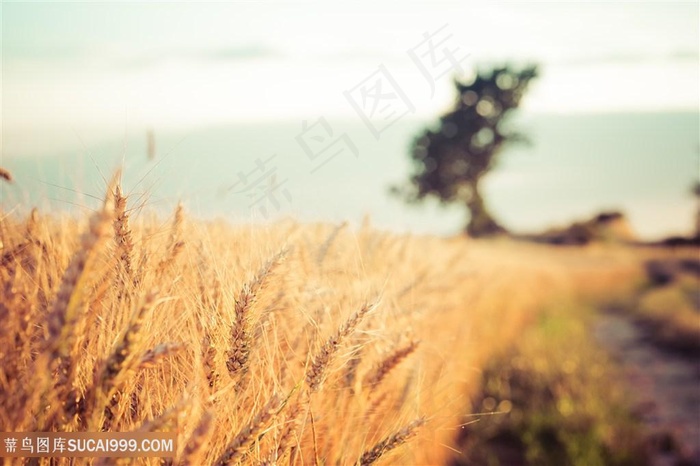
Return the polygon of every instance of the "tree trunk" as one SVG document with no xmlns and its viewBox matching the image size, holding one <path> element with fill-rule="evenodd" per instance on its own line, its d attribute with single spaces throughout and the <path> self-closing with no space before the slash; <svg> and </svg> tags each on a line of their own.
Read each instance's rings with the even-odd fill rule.
<svg viewBox="0 0 700 466">
<path fill-rule="evenodd" d="M 472 193 L 471 198 L 466 202 L 467 207 L 470 212 L 470 220 L 466 227 L 466 232 L 473 237 L 481 237 L 494 235 L 506 232 L 506 229 L 499 224 L 491 215 L 487 210 L 484 201 L 479 191 L 478 183 L 474 183 L 472 187 Z"/>
</svg>

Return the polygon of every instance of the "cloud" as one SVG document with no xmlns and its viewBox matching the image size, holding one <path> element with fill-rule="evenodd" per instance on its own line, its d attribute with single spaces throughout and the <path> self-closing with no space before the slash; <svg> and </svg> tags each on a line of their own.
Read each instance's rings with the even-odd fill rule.
<svg viewBox="0 0 700 466">
<path fill-rule="evenodd" d="M 121 61 L 121 65 L 132 68 L 138 68 L 154 66 L 167 61 L 181 61 L 198 62 L 221 63 L 233 63 L 261 59 L 265 59 L 284 56 L 281 51 L 259 44 L 248 44 L 250 45 L 235 46 L 216 48 L 192 50 L 168 50 L 156 53 L 144 54 L 126 59 Z"/>
<path fill-rule="evenodd" d="M 344 61 L 353 61 L 357 60 L 362 61 L 371 60 L 390 61 L 405 56 L 405 51 L 401 51 L 400 53 L 393 53 L 389 51 L 380 51 L 379 49 L 363 48 L 345 48 L 332 53 L 325 53 L 320 55 L 326 60 Z"/>
<path fill-rule="evenodd" d="M 265 58 L 278 57 L 282 55 L 279 51 L 260 44 L 250 44 L 252 45 L 237 46 L 208 51 L 200 53 L 191 54 L 192 58 L 199 59 L 203 59 L 215 61 L 239 61 L 244 60 Z"/>
<path fill-rule="evenodd" d="M 175 61 L 221 63 L 233 63 L 253 60 L 274 58 L 285 56 L 281 51 L 259 44 L 198 49 L 170 49 L 145 51 L 121 48 L 111 49 L 107 47 L 96 48 L 87 46 L 73 47 L 54 45 L 42 47 L 35 47 L 17 48 L 6 51 L 4 60 L 14 62 L 27 62 L 34 63 L 39 62 L 56 64 L 61 63 L 69 65 L 84 63 L 101 64 L 108 67 L 125 68 L 135 69 L 156 66 L 164 62 Z"/>
<path fill-rule="evenodd" d="M 655 63 L 664 62 L 679 62 L 692 61 L 697 63 L 699 56 L 699 51 L 696 49 L 679 49 L 663 53 L 641 52 L 621 52 L 598 55 L 584 56 L 552 59 L 550 63 L 560 65 L 586 66 L 591 65 L 609 65 Z"/>
</svg>

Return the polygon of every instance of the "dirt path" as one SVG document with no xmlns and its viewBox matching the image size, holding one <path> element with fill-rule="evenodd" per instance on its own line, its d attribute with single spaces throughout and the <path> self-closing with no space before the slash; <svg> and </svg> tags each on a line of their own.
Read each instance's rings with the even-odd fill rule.
<svg viewBox="0 0 700 466">
<path fill-rule="evenodd" d="M 646 336 L 644 330 L 625 317 L 614 313 L 606 313 L 601 316 L 594 329 L 595 336 L 602 346 L 607 349 L 619 364 L 623 376 L 630 386 L 630 393 L 638 407 L 642 419 L 658 443 L 658 452 L 654 456 L 652 464 L 656 466 L 677 465 L 700 465 L 700 361 L 665 351 L 652 344 Z"/>
</svg>

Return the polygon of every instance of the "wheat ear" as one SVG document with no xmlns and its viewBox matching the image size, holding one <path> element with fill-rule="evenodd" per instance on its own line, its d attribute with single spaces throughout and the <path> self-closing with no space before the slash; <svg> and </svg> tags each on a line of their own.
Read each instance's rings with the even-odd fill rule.
<svg viewBox="0 0 700 466">
<path fill-rule="evenodd" d="M 195 429 L 190 436 L 185 446 L 179 461 L 178 464 L 181 466 L 185 466 L 201 464 L 201 450 L 212 427 L 213 421 L 213 417 L 210 412 L 206 412 Z"/>
<path fill-rule="evenodd" d="M 407 357 L 416 350 L 419 342 L 412 342 L 404 347 L 397 349 L 384 359 L 371 373 L 366 376 L 364 381 L 365 385 L 371 389 L 373 389 L 378 386 L 387 375 Z"/>
<path fill-rule="evenodd" d="M 209 334 L 205 334 L 201 344 L 202 356 L 202 363 L 204 367 L 209 387 L 215 390 L 220 375 L 216 369 L 216 363 L 215 363 L 217 351 L 211 341 L 211 337 Z"/>
<path fill-rule="evenodd" d="M 166 429 L 172 429 L 173 424 L 177 424 L 178 419 L 185 410 L 186 402 L 185 400 L 181 400 L 176 404 L 169 407 L 159 415 L 142 423 L 142 425 L 135 431 L 140 433 L 147 432 L 152 432 L 163 431 Z"/>
<path fill-rule="evenodd" d="M 321 267 L 328 252 L 333 243 L 342 230 L 347 226 L 348 222 L 343 222 L 337 225 L 326 239 L 319 249 L 316 261 L 318 266 Z"/>
<path fill-rule="evenodd" d="M 241 459 L 247 452 L 248 448 L 254 443 L 270 421 L 275 417 L 279 410 L 280 404 L 278 395 L 273 395 L 265 405 L 254 417 L 250 422 L 241 429 L 232 442 L 229 443 L 225 450 L 215 463 L 216 466 L 224 466 L 235 463 Z"/>
<path fill-rule="evenodd" d="M 254 278 L 243 286 L 235 302 L 234 313 L 234 321 L 231 327 L 231 346 L 227 354 L 227 359 L 226 363 L 228 371 L 231 376 L 244 375 L 247 371 L 251 344 L 250 311 L 260 291 L 264 286 L 267 279 L 276 266 L 280 264 L 286 254 L 287 250 L 283 250 L 266 262 Z"/>
<path fill-rule="evenodd" d="M 56 420 L 56 416 L 67 415 L 72 418 L 75 405 L 71 381 L 75 367 L 75 363 L 70 356 L 76 340 L 75 327 L 81 315 L 82 306 L 89 291 L 87 284 L 99 245 L 107 236 L 110 221 L 114 212 L 114 204 L 109 188 L 102 207 L 90 217 L 88 230 L 81 236 L 80 248 L 73 256 L 63 275 L 58 292 L 48 313 L 47 322 L 48 335 L 43 344 L 44 369 L 54 373 L 53 385 L 50 378 L 44 378 L 42 397 L 42 402 L 47 408 L 52 405 L 63 407 L 62 412 L 54 408 L 43 411 L 38 423 L 41 429 L 48 429 Z M 110 189 L 116 182 L 116 175 L 110 184 Z"/>
<path fill-rule="evenodd" d="M 285 454 L 292 444 L 300 421 L 299 417 L 304 410 L 302 403 L 297 401 L 286 416 L 284 429 L 279 437 L 276 448 L 272 449 L 267 458 L 261 464 L 267 466 L 275 465 Z"/>
<path fill-rule="evenodd" d="M 132 280 L 132 265 L 133 243 L 131 231 L 129 225 L 129 217 L 126 208 L 126 198 L 122 193 L 121 187 L 117 185 L 114 192 L 115 206 L 115 216 L 113 226 L 118 256 L 127 280 L 122 280 L 120 285 L 124 286 Z"/>
<path fill-rule="evenodd" d="M 364 350 L 364 347 L 361 347 L 354 352 L 348 361 L 345 366 L 344 382 L 346 387 L 350 389 L 351 393 L 354 393 L 355 389 L 355 385 L 357 376 L 357 371 L 360 364 L 362 360 L 362 354 Z"/>
<path fill-rule="evenodd" d="M 416 434 L 418 428 L 425 423 L 425 418 L 418 418 L 406 426 L 400 429 L 393 434 L 377 443 L 371 450 L 364 452 L 360 459 L 356 462 L 356 466 L 367 466 L 376 462 L 381 456 L 389 451 L 394 449 L 403 444 Z"/>
<path fill-rule="evenodd" d="M 146 351 L 141 357 L 139 364 L 139 369 L 147 369 L 152 368 L 168 357 L 172 355 L 183 348 L 183 345 L 179 343 L 172 343 L 162 343 L 153 348 Z"/>
<path fill-rule="evenodd" d="M 114 417 L 113 409 L 119 400 L 119 390 L 127 376 L 136 369 L 135 361 L 138 357 L 134 350 L 136 343 L 141 339 L 141 325 L 156 303 L 156 291 L 151 291 L 145 298 L 144 303 L 138 307 L 132 315 L 127 328 L 123 333 L 119 342 L 105 363 L 104 369 L 99 380 L 99 389 L 97 403 L 97 409 L 104 407 L 104 413 L 103 430 L 109 428 Z"/>
<path fill-rule="evenodd" d="M 166 255 L 159 263 L 157 267 L 157 275 L 163 274 L 174 263 L 178 256 L 184 248 L 185 242 L 179 239 L 181 235 L 182 227 L 184 220 L 184 206 L 180 202 L 176 208 L 170 234 Z"/>
<path fill-rule="evenodd" d="M 88 231 L 82 235 L 80 248 L 73 257 L 63 276 L 59 290 L 48 316 L 47 323 L 49 336 L 47 346 L 53 359 L 68 356 L 72 340 L 71 334 L 75 323 L 79 316 L 79 308 L 85 296 L 87 279 L 85 271 L 90 269 L 98 245 L 105 238 L 108 231 L 108 226 L 114 211 L 113 197 L 108 195 L 105 199 L 103 208 L 91 216 Z"/>
<path fill-rule="evenodd" d="M 336 333 L 329 338 L 315 356 L 306 375 L 306 382 L 311 392 L 318 391 L 325 378 L 326 370 L 343 340 L 353 332 L 365 316 L 376 307 L 376 303 L 372 304 L 367 304 L 358 311 L 353 314 L 345 323 L 340 326 Z"/>
</svg>

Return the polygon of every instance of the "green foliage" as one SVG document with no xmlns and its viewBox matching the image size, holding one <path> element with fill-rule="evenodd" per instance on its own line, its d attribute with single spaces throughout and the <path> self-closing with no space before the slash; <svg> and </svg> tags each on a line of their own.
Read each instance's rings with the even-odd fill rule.
<svg viewBox="0 0 700 466">
<path fill-rule="evenodd" d="M 467 230 L 472 235 L 479 236 L 497 233 L 505 230 L 489 215 L 479 191 L 479 182 L 485 173 L 493 168 L 497 155 L 506 143 L 526 140 L 522 135 L 508 130 L 505 126 L 506 118 L 519 104 L 531 80 L 537 76 L 537 69 L 534 65 L 517 70 L 507 65 L 492 69 L 479 71 L 471 80 L 455 81 L 457 96 L 453 109 L 441 117 L 437 128 L 426 130 L 414 140 L 411 152 L 414 170 L 410 178 L 409 187 L 401 192 L 409 201 L 418 201 L 428 196 L 434 196 L 444 203 L 460 203 L 466 206 L 471 215 Z"/>
<path fill-rule="evenodd" d="M 489 406 L 483 400 L 493 400 L 489 404 L 498 406 L 496 414 L 481 419 L 471 427 L 466 436 L 467 450 L 471 456 L 458 464 L 512 464 L 512 458 L 503 457 L 504 439 L 508 439 L 508 444 L 518 458 L 518 464 L 549 466 L 603 466 L 646 465 L 641 429 L 631 415 L 624 388 L 615 381 L 613 368 L 603 353 L 592 344 L 586 325 L 581 318 L 587 310 L 575 307 L 547 312 L 538 325 L 525 334 L 512 352 L 492 362 L 485 369 L 482 410 L 487 411 Z M 503 405 L 507 399 L 508 411 L 499 413 Z"/>
</svg>

